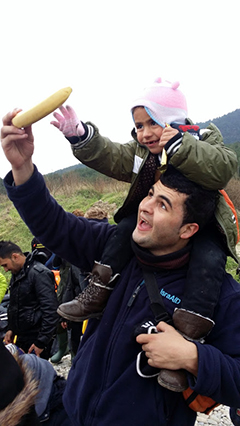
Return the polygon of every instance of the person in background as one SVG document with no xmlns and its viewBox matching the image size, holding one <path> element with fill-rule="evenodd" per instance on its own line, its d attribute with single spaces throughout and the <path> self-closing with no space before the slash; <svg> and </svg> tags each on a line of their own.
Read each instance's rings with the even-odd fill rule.
<svg viewBox="0 0 240 426">
<path fill-rule="evenodd" d="M 38 257 L 43 258 L 37 253 L 23 253 L 20 247 L 12 242 L 2 240 L 0 243 L 0 264 L 6 272 L 10 271 L 12 275 L 10 283 L 10 300 L 8 308 L 8 329 L 5 335 L 5 343 L 13 343 L 15 340 L 18 347 L 22 348 L 24 352 L 29 353 L 35 352 L 36 355 L 48 359 L 58 319 L 57 310 L 58 305 L 55 290 L 55 286 L 54 275 L 46 266 L 39 262 Z"/>
<path fill-rule="evenodd" d="M 66 293 L 67 289 L 70 285 L 69 281 L 71 281 L 70 277 L 72 276 L 70 269 L 71 270 L 72 265 L 64 259 L 54 254 L 52 261 L 52 267 L 57 270 L 59 270 L 60 277 L 60 281 L 57 290 L 57 298 L 59 304 L 65 302 L 64 296 Z M 73 359 L 73 353 L 72 348 L 73 347 L 69 348 L 68 339 L 68 331 L 69 325 L 66 321 L 62 321 L 61 316 L 57 328 L 57 352 L 53 354 L 50 360 L 53 363 L 59 363 L 62 359 L 63 356 L 70 352 Z M 83 216 L 84 212 L 79 209 L 76 209 L 71 213 L 78 217 Z M 77 325 L 76 328 L 81 330 L 81 326 Z M 74 295 L 80 294 L 78 290 L 77 294 L 74 293 Z M 79 282 L 77 277 L 78 286 L 79 288 Z"/>
<path fill-rule="evenodd" d="M 87 286 L 90 272 L 82 271 L 75 266 L 57 256 L 56 255 L 52 265 L 59 267 L 61 279 L 57 293 L 59 303 L 66 303 L 77 297 Z M 51 358 L 51 362 L 56 363 L 60 362 L 62 358 L 70 348 L 72 362 L 76 355 L 82 334 L 82 322 L 68 321 L 61 321 L 57 329 L 58 351 Z M 76 209 L 71 213 L 78 217 L 84 217 L 90 220 L 102 221 L 107 222 L 108 220 L 108 213 L 105 207 L 94 204 L 84 213 L 81 209 Z M 70 339 L 68 339 L 68 331 L 70 331 Z"/>
<path fill-rule="evenodd" d="M 69 353 L 68 339 L 67 324 L 63 321 L 61 317 L 59 317 L 59 321 L 57 327 L 56 333 L 57 345 L 57 352 L 54 353 L 50 359 L 51 363 L 59 363 L 62 359 L 63 356 Z M 67 284 L 70 267 L 70 263 L 55 254 L 52 263 L 53 268 L 59 271 L 60 279 L 57 289 L 56 295 L 57 293 L 58 304 L 63 303 L 63 296 Z"/>
<path fill-rule="evenodd" d="M 0 303 L 1 303 L 5 295 L 8 288 L 8 286 L 6 278 L 3 274 L 0 273 Z"/>
<path fill-rule="evenodd" d="M 1 379 L 0 394 L 0 424 L 3 426 L 35 426 L 40 425 L 40 423 L 35 410 L 35 404 L 38 392 L 38 384 L 31 371 L 27 371 L 22 362 L 17 362 L 17 361 L 6 348 L 2 341 L 0 339 L 0 375 Z"/>
<path fill-rule="evenodd" d="M 39 241 L 34 237 L 31 242 L 31 249 L 32 251 L 37 250 L 38 253 L 43 253 L 45 256 L 45 262 L 43 257 L 43 259 L 42 263 L 44 263 L 48 268 L 52 270 L 53 268 L 52 261 L 53 263 L 54 254 L 49 250 Z"/>
<path fill-rule="evenodd" d="M 20 395 L 17 395 L 10 406 L 4 397 L 4 407 L 0 413 L 1 424 L 6 426 L 9 419 L 9 425 L 14 426 L 16 421 L 17 417 L 22 418 L 20 422 L 21 426 L 26 425 L 32 426 L 36 424 L 43 424 L 47 426 L 69 426 L 71 422 L 67 415 L 62 402 L 62 396 L 66 385 L 66 381 L 62 376 L 58 375 L 50 363 L 46 360 L 38 357 L 32 354 L 26 354 L 14 344 L 9 344 L 5 345 L 5 351 L 1 341 L 0 350 L 0 360 L 2 360 L 3 355 L 7 361 L 4 365 L 6 373 L 9 367 L 14 365 L 17 370 L 16 361 L 20 368 L 25 382 L 25 385 Z M 28 410 L 29 404 L 29 399 L 34 406 L 37 419 L 30 418 L 32 422 L 25 423 L 24 412 Z M 3 380 L 1 383 L 1 394 L 7 391 L 6 385 Z M 6 353 L 6 349 L 12 356 L 12 360 Z M 18 404 L 20 407 L 18 410 Z"/>
</svg>

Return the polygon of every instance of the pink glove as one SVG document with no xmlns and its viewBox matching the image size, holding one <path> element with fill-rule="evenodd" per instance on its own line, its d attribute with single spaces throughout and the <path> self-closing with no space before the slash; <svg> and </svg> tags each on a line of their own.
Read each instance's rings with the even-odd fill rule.
<svg viewBox="0 0 240 426">
<path fill-rule="evenodd" d="M 65 106 L 62 106 L 58 109 L 61 111 L 62 115 L 56 112 L 53 113 L 54 118 L 59 121 L 53 121 L 49 122 L 56 127 L 67 137 L 77 136 L 80 137 L 84 135 L 85 131 L 85 130 L 81 122 L 78 118 L 75 112 L 72 107 L 68 106 L 64 107 Z"/>
</svg>

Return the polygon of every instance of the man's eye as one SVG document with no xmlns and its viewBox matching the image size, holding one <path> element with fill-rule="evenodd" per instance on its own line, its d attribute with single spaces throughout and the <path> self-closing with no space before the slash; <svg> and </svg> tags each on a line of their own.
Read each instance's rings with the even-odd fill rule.
<svg viewBox="0 0 240 426">
<path fill-rule="evenodd" d="M 161 209 L 162 209 L 166 210 L 166 206 L 162 201 L 160 204 Z"/>
</svg>

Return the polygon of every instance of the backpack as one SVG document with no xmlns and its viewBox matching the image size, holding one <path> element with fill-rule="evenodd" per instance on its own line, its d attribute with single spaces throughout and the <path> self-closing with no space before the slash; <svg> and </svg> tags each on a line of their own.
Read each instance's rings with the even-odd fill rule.
<svg viewBox="0 0 240 426">
<path fill-rule="evenodd" d="M 220 190 L 219 192 L 222 194 L 225 200 L 225 201 L 228 205 L 232 211 L 233 215 L 234 216 L 237 230 L 237 244 L 239 241 L 240 236 L 239 233 L 239 226 L 237 213 L 233 203 L 227 194 L 225 190 Z"/>
</svg>

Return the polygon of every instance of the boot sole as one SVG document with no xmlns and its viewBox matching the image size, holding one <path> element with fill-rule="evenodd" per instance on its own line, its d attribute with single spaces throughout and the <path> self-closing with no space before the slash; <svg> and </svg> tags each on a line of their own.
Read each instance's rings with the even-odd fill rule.
<svg viewBox="0 0 240 426">
<path fill-rule="evenodd" d="M 81 317 L 77 317 L 67 314 L 63 312 L 58 308 L 57 311 L 58 314 L 62 317 L 68 320 L 75 322 L 83 322 L 83 321 L 88 319 L 93 318 L 101 317 L 103 313 L 104 312 L 90 314 L 87 316 Z"/>
</svg>

